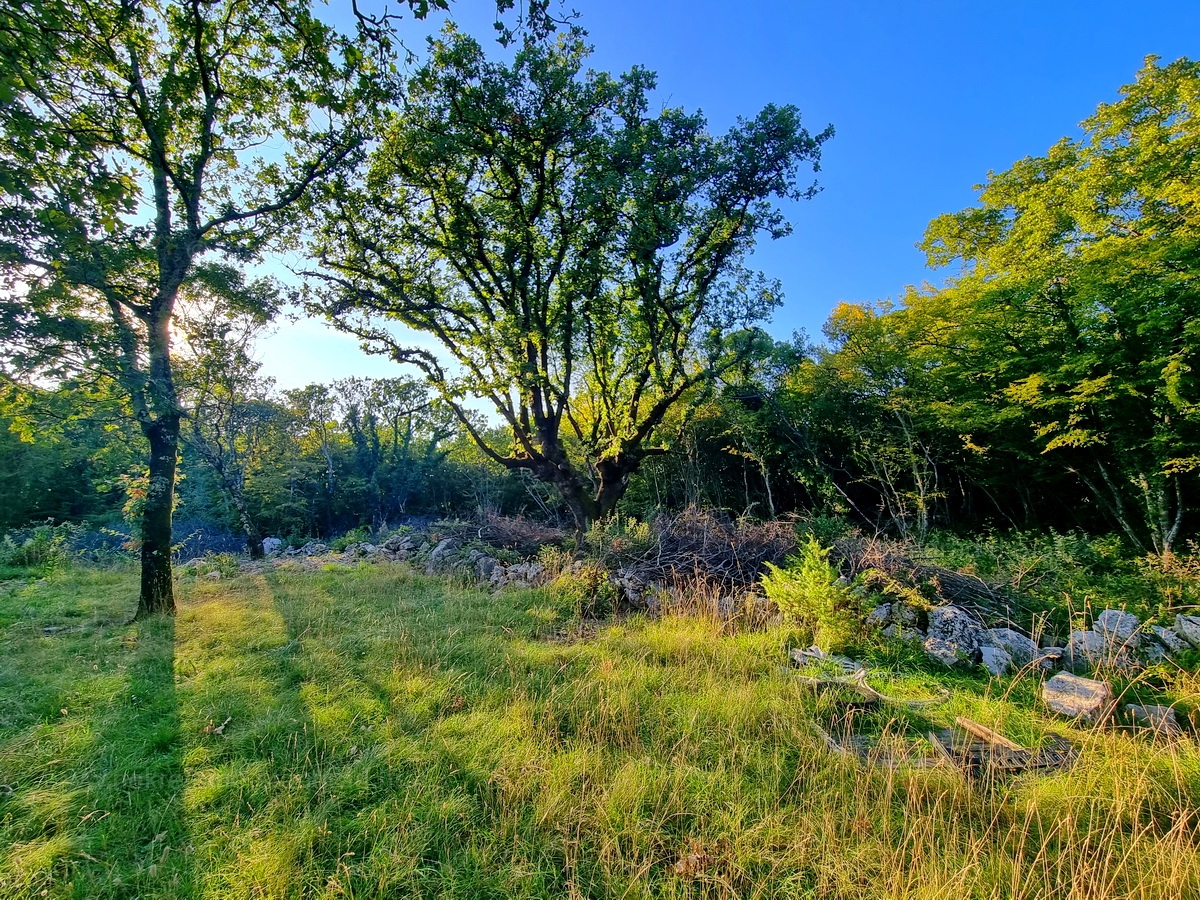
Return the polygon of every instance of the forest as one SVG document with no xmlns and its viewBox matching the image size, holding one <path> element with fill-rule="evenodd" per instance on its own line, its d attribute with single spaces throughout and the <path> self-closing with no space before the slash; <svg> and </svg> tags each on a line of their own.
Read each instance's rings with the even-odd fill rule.
<svg viewBox="0 0 1200 900">
<path fill-rule="evenodd" d="M 980 179 L 975 204 L 936 216 L 918 238 L 930 280 L 890 300 L 837 303 L 818 335 L 770 330 L 785 301 L 782 282 L 754 254 L 821 202 L 821 158 L 838 153 L 837 123 L 811 122 L 791 103 L 748 109 L 725 130 L 662 97 L 652 70 L 597 71 L 582 16 L 541 0 L 495 2 L 495 41 L 447 24 L 417 51 L 405 29 L 464 4 L 440 0 L 337 11 L 302 0 L 29 0 L 0 9 L 0 672 L 0 892 L 7 896 L 497 896 L 1184 897 L 1200 885 L 1200 61 L 1151 57 L 1068 136 Z M 263 369 L 261 345 L 311 318 L 395 363 L 395 374 L 282 387 Z"/>
</svg>

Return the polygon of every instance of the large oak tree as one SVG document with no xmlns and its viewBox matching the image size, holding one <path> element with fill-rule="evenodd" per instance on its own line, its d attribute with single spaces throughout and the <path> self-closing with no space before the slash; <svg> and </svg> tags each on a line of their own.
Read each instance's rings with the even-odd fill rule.
<svg viewBox="0 0 1200 900">
<path fill-rule="evenodd" d="M 644 459 L 667 449 L 669 410 L 701 393 L 750 352 L 758 324 L 781 299 L 777 285 L 745 269 L 744 261 L 760 235 L 779 237 L 789 229 L 775 201 L 812 197 L 816 187 L 798 184 L 802 164 L 815 165 L 831 129 L 810 136 L 794 106 L 771 106 L 720 136 L 710 135 L 703 116 L 672 108 L 649 112 L 653 75 L 639 68 L 618 77 L 583 71 L 588 53 L 580 33 L 528 35 L 510 65 L 488 60 L 477 42 L 450 29 L 432 45 L 432 59 L 406 86 L 361 179 L 345 179 L 327 198 L 316 254 L 323 265 L 319 306 L 337 326 L 364 339 L 369 347 L 421 368 L 492 460 L 557 486 L 579 529 L 611 512 Z M 510 438 L 501 444 L 474 426 L 469 398 L 484 399 L 501 415 Z M 411 343 L 396 334 L 393 321 L 433 339 Z"/>
</svg>

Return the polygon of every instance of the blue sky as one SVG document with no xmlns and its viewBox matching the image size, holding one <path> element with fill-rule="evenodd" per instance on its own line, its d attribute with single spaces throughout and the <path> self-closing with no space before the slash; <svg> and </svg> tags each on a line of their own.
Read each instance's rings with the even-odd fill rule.
<svg viewBox="0 0 1200 900">
<path fill-rule="evenodd" d="M 837 135 L 825 145 L 819 181 L 825 190 L 814 199 L 788 208 L 795 232 L 788 238 L 760 245 L 753 264 L 784 284 L 785 302 L 769 327 L 779 338 L 801 328 L 816 338 L 829 311 L 841 300 L 868 301 L 901 295 L 906 285 L 941 281 L 915 246 L 932 217 L 970 205 L 989 170 L 1004 170 L 1023 156 L 1043 154 L 1059 137 L 1079 134 L 1077 124 L 1133 80 L 1148 53 L 1170 60 L 1200 55 L 1200 2 L 912 2 L 717 2 L 713 0 L 573 0 L 595 50 L 592 67 L 616 72 L 639 63 L 659 73 L 659 103 L 704 111 L 714 132 L 724 131 L 740 115 L 750 117 L 767 103 L 795 103 L 813 133 L 832 123 Z M 283 324 L 260 348 L 264 371 L 286 388 L 351 375 L 388 376 L 402 371 L 389 361 L 364 356 L 351 339 L 334 334 L 318 321 Z M 490 41 L 495 10 L 491 0 L 456 0 L 451 16 L 466 30 Z M 410 47 L 421 48 L 420 28 L 411 29 L 406 40 Z"/>
</svg>

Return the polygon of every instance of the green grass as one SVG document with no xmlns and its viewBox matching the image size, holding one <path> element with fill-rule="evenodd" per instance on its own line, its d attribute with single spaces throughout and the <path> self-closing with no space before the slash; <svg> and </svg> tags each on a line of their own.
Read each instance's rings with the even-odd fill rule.
<svg viewBox="0 0 1200 900">
<path fill-rule="evenodd" d="M 564 604 L 539 591 L 491 595 L 389 566 L 365 566 L 180 582 L 180 615 L 124 625 L 135 602 L 135 574 L 70 569 L 40 581 L 0 584 L 0 897 L 220 898 L 757 897 L 1095 898 L 1200 896 L 1200 757 L 1193 742 L 1157 743 L 1126 733 L 1068 731 L 1084 751 L 1069 773 L 975 786 L 946 771 L 894 771 L 860 765 L 823 749 L 810 724 L 834 718 L 838 708 L 778 670 L 794 634 L 784 628 L 736 634 L 709 618 L 635 619 L 564 641 Z M 914 733 L 964 713 L 1032 743 L 1048 728 L 1035 706 L 1033 684 L 955 675 L 956 700 L 920 719 L 890 721 L 896 711 L 862 714 L 865 728 Z M 895 672 L 872 680 L 888 692 L 922 695 L 945 681 L 900 656 L 876 657 Z"/>
</svg>

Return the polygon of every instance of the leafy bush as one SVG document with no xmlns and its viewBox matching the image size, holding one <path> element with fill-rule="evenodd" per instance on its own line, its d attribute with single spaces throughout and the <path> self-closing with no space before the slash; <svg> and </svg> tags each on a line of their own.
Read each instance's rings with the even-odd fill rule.
<svg viewBox="0 0 1200 900">
<path fill-rule="evenodd" d="M 366 541 L 371 537 L 371 533 L 368 528 L 361 526 L 355 528 L 343 535 L 332 540 L 330 544 L 330 549 L 335 552 L 344 552 L 349 546 Z"/>
<path fill-rule="evenodd" d="M 599 557 L 613 556 L 619 558 L 638 558 L 649 552 L 656 542 L 656 537 L 650 524 L 630 517 L 614 516 L 606 520 L 599 520 L 593 523 L 585 538 L 587 549 Z"/>
<path fill-rule="evenodd" d="M 857 598 L 841 580 L 837 570 L 828 560 L 829 552 L 811 533 L 797 555 L 789 559 L 785 569 L 768 563 L 761 583 L 767 596 L 779 609 L 784 618 L 812 628 L 816 644 L 831 652 L 840 652 L 852 644 L 863 634 L 864 622 L 863 611 Z"/>
<path fill-rule="evenodd" d="M 616 608 L 620 598 L 619 588 L 612 581 L 606 568 L 599 561 L 587 560 L 561 573 L 552 584 L 561 597 L 571 605 L 576 615 L 582 618 L 602 618 L 610 615 Z"/>
<path fill-rule="evenodd" d="M 31 529 L 26 529 L 6 535 L 0 545 L 0 565 L 17 568 L 39 568 L 43 570 L 52 570 L 67 562 L 71 556 L 70 545 L 78 532 L 78 528 L 66 522 L 57 526 L 48 523 Z"/>
</svg>

